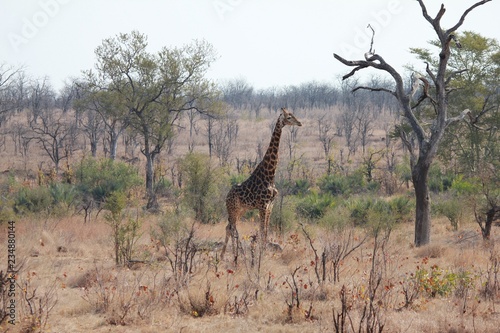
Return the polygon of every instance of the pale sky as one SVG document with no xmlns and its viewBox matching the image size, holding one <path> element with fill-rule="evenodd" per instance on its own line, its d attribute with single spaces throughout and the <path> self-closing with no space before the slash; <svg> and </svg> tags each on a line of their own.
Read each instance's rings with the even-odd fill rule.
<svg viewBox="0 0 500 333">
<path fill-rule="evenodd" d="M 208 73 L 209 78 L 219 81 L 238 78 L 243 78 L 256 88 L 293 85 L 312 81 L 333 83 L 350 70 L 332 58 L 334 52 L 352 60 L 361 59 L 369 47 L 371 31 L 366 28 L 369 23 L 376 29 L 375 50 L 389 63 L 401 70 L 405 64 L 416 61 L 408 51 L 410 47 L 428 47 L 427 41 L 436 37 L 429 23 L 422 17 L 420 7 L 414 0 L 231 0 L 0 0 L 0 64 L 24 67 L 29 75 L 36 78 L 48 76 L 53 86 L 58 89 L 67 78 L 81 76 L 81 71 L 92 68 L 95 62 L 94 50 L 106 38 L 135 30 L 148 35 L 150 53 L 157 51 L 164 46 L 181 46 L 195 39 L 204 39 L 213 45 L 219 57 Z M 472 11 L 459 31 L 470 30 L 500 41 L 500 0 L 494 0 Z M 477 0 L 425 0 L 429 14 L 434 17 L 443 1 L 447 10 L 442 21 L 445 29 L 456 23 L 465 10 Z"/>
</svg>

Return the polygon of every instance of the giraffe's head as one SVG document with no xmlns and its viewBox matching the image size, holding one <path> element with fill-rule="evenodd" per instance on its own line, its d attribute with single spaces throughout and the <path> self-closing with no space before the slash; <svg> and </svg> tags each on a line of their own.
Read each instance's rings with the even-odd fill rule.
<svg viewBox="0 0 500 333">
<path fill-rule="evenodd" d="M 280 118 L 281 118 L 283 125 L 300 126 L 302 126 L 301 122 L 298 120 L 296 118 L 291 112 L 288 112 L 285 108 L 281 108 L 282 114 Z"/>
</svg>

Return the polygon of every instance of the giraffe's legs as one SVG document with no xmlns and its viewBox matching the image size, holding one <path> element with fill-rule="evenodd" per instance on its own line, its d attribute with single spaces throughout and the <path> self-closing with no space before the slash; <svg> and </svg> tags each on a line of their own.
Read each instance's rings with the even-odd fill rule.
<svg viewBox="0 0 500 333">
<path fill-rule="evenodd" d="M 275 252 L 281 252 L 282 250 L 279 244 L 274 243 L 268 241 L 268 233 L 271 211 L 272 213 L 273 201 L 267 207 L 267 209 L 263 209 L 259 210 L 261 220 L 260 229 L 260 236 L 261 238 L 260 243 L 261 249 L 269 249 Z"/>
<path fill-rule="evenodd" d="M 238 257 L 238 252 L 241 246 L 240 245 L 239 236 L 238 232 L 236 228 L 236 224 L 234 223 L 229 222 L 227 226 L 226 227 L 226 234 L 225 241 L 223 247 L 221 251 L 221 260 L 223 259 L 227 246 L 227 244 L 229 240 L 230 237 L 232 241 L 232 248 L 234 257 L 234 261 L 236 262 Z"/>
<path fill-rule="evenodd" d="M 226 235 L 224 244 L 221 251 L 221 259 L 222 261 L 226 250 L 226 249 L 229 238 L 231 235 L 231 225 L 229 222 L 228 225 L 226 227 Z"/>
<path fill-rule="evenodd" d="M 234 223 L 232 230 L 231 229 L 232 243 L 233 253 L 234 263 L 237 264 L 238 255 L 240 247 L 239 235 L 235 224 Z"/>
<path fill-rule="evenodd" d="M 260 238 L 261 248 L 265 248 L 265 247 L 267 243 L 267 238 L 269 222 L 272 204 L 271 207 L 269 207 L 263 208 L 259 210 L 260 224 Z"/>
</svg>

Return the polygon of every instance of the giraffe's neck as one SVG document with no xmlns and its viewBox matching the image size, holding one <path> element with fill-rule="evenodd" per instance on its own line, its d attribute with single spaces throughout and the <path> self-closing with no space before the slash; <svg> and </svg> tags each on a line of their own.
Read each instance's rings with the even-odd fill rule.
<svg viewBox="0 0 500 333">
<path fill-rule="evenodd" d="M 282 132 L 283 125 L 281 117 L 280 117 L 277 122 L 274 129 L 269 146 L 261 162 L 257 167 L 253 173 L 253 175 L 257 176 L 262 180 L 267 183 L 274 183 L 274 179 L 277 166 L 279 158 L 279 148 L 280 140 Z"/>
</svg>

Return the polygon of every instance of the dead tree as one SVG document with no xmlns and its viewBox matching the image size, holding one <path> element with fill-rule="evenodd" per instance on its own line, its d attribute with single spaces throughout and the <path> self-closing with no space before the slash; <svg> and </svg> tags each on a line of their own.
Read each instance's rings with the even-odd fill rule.
<svg viewBox="0 0 500 333">
<path fill-rule="evenodd" d="M 447 68 L 451 53 L 449 45 L 453 42 L 458 43 L 455 36 L 455 32 L 464 22 L 466 17 L 473 9 L 490 1 L 484 0 L 476 3 L 464 11 L 457 23 L 449 29 L 441 28 L 441 20 L 446 11 L 443 4 L 434 19 L 429 15 L 425 6 L 423 0 L 418 0 L 423 16 L 432 26 L 439 40 L 438 44 L 440 49 L 438 63 L 437 72 L 433 72 L 427 63 L 426 70 L 427 77 L 419 75 L 414 75 L 414 81 L 410 89 L 405 89 L 401 75 L 379 55 L 373 49 L 373 40 L 364 60 L 347 60 L 336 54 L 333 56 L 343 64 L 353 68 L 351 72 L 343 76 L 343 80 L 355 75 L 357 71 L 368 68 L 373 68 L 387 73 L 393 78 L 395 85 L 394 89 L 389 89 L 385 87 L 378 87 L 356 86 L 353 91 L 361 89 L 390 93 L 398 100 L 405 119 L 411 127 L 411 133 L 400 132 L 401 138 L 410 153 L 410 159 L 416 202 L 415 231 L 415 245 L 420 246 L 430 243 L 430 201 L 428 185 L 428 177 L 430 166 L 437 152 L 438 146 L 447 127 L 454 122 L 461 120 L 468 112 L 468 110 L 463 111 L 461 115 L 456 117 L 448 117 L 448 98 L 451 91 L 448 86 L 452 78 L 463 71 L 447 72 Z M 425 101 L 429 103 L 434 111 L 434 117 L 431 121 L 431 125 L 427 127 L 417 117 L 414 111 L 416 107 Z M 423 93 L 416 101 L 412 99 L 421 86 Z"/>
</svg>

